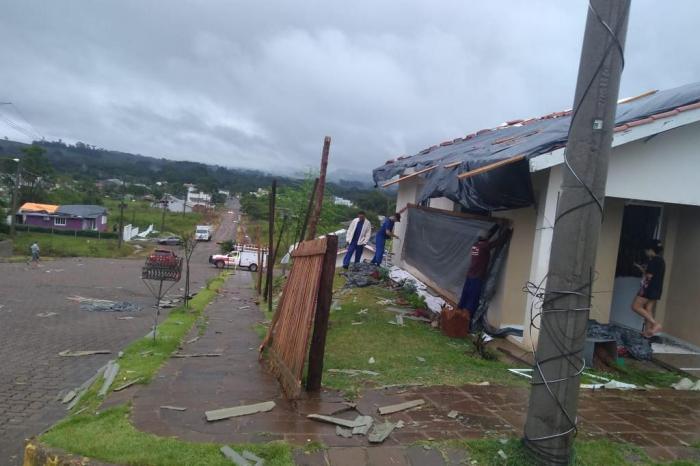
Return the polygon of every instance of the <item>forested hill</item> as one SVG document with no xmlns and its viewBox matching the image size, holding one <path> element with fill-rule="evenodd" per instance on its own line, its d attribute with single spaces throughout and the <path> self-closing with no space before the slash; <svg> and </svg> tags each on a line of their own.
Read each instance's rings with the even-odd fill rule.
<svg viewBox="0 0 700 466">
<path fill-rule="evenodd" d="M 165 181 L 172 186 L 180 186 L 184 183 L 193 183 L 203 190 L 212 192 L 217 189 L 225 189 L 234 192 L 245 192 L 254 191 L 260 187 L 268 187 L 274 177 L 282 185 L 294 185 L 303 181 L 295 178 L 285 178 L 254 170 L 229 168 L 188 161 L 177 161 L 103 149 L 79 142 L 74 145 L 68 145 L 62 142 L 37 141 L 33 144 L 46 150 L 43 155 L 51 165 L 56 174 L 86 181 L 116 178 L 133 183 L 142 183 L 150 186 L 159 181 Z M 354 181 L 340 181 L 329 184 L 328 188 L 331 193 L 354 201 L 360 196 L 366 196 L 371 189 L 365 184 Z M 29 145 L 9 140 L 0 140 L 0 158 L 11 157 L 22 157 L 21 149 Z M 369 172 L 366 179 L 370 180 Z"/>
</svg>

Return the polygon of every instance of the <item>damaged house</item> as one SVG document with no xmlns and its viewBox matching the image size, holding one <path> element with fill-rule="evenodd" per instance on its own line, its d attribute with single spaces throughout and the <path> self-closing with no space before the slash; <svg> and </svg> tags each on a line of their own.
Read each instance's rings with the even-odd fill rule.
<svg viewBox="0 0 700 466">
<path fill-rule="evenodd" d="M 562 179 L 563 155 L 572 111 L 562 111 L 538 118 L 515 120 L 427 148 L 415 155 L 390 161 L 375 169 L 372 176 L 379 187 L 398 185 L 397 210 L 409 206 L 395 233 L 401 238 L 393 243 L 394 263 L 415 275 L 450 300 L 457 303 L 469 261 L 469 249 L 480 229 L 499 223 L 514 227 L 512 240 L 492 257 L 493 265 L 479 310 L 485 313 L 490 328 L 530 329 L 535 299 L 523 290 L 528 283 L 545 288 L 557 201 Z M 642 244 L 652 237 L 664 242 L 666 266 L 663 295 L 655 312 L 667 335 L 700 346 L 700 289 L 697 285 L 697 266 L 700 262 L 700 185 L 697 174 L 700 170 L 700 82 L 672 89 L 650 92 L 618 103 L 606 190 L 604 215 L 596 262 L 591 318 L 603 323 L 612 322 L 641 330 L 642 321 L 629 307 L 639 287 L 639 274 L 633 263 L 643 261 Z M 532 342 L 528 330 L 517 341 L 529 349 Z M 533 328 L 532 341 L 538 337 Z"/>
</svg>

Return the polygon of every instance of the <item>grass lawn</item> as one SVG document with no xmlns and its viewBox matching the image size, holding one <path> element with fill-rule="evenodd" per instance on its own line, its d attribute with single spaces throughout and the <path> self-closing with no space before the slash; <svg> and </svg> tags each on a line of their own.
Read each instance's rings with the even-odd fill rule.
<svg viewBox="0 0 700 466">
<path fill-rule="evenodd" d="M 155 230 L 160 230 L 162 215 L 162 209 L 151 207 L 150 203 L 146 201 L 125 202 L 128 206 L 124 211 L 124 225 L 131 224 L 138 226 L 142 232 L 152 224 Z M 185 214 L 166 211 L 165 218 L 165 227 L 164 232 L 179 234 L 194 232 L 196 225 L 204 223 L 204 215 L 199 213 L 187 213 Z M 104 205 L 108 208 L 109 220 L 110 226 L 119 223 L 119 200 L 105 199 Z"/>
<path fill-rule="evenodd" d="M 125 243 L 119 248 L 117 239 L 105 239 L 78 237 L 46 233 L 30 232 L 18 232 L 14 244 L 14 250 L 16 254 L 28 257 L 30 245 L 37 240 L 41 250 L 41 256 L 54 257 L 88 257 L 117 258 L 130 256 L 134 251 L 132 246 Z"/>
<path fill-rule="evenodd" d="M 510 366 L 502 362 L 483 359 L 476 354 L 473 344 L 467 340 L 456 340 L 443 336 L 439 330 L 421 322 L 405 320 L 403 327 L 387 323 L 395 318 L 396 314 L 385 310 L 377 301 L 397 296 L 392 290 L 376 286 L 347 290 L 338 300 L 341 308 L 331 311 L 324 367 L 324 386 L 355 393 L 363 384 L 370 383 L 379 385 L 390 384 L 458 385 L 470 383 L 488 382 L 494 384 L 526 386 L 528 381 L 514 376 L 507 371 Z M 330 372 L 327 369 L 355 369 L 379 372 L 378 376 L 362 375 L 352 376 Z M 343 277 L 336 277 L 334 288 L 338 290 L 344 282 Z M 374 365 L 369 363 L 370 356 L 375 359 Z"/>
<path fill-rule="evenodd" d="M 129 423 L 129 407 L 119 406 L 94 416 L 90 415 L 79 415 L 62 422 L 41 437 L 42 441 L 49 445 L 77 454 L 117 464 L 161 466 L 219 465 L 223 466 L 233 464 L 219 452 L 220 445 L 209 443 L 192 443 L 170 438 L 160 437 L 138 431 Z M 266 444 L 232 445 L 240 453 L 244 448 L 265 459 L 265 464 L 271 466 L 282 466 L 293 465 L 290 445 L 280 442 L 274 442 Z"/>
<path fill-rule="evenodd" d="M 420 442 L 440 450 L 444 456 L 446 451 L 450 449 L 463 449 L 469 453 L 470 461 L 475 461 L 479 465 L 494 465 L 535 466 L 539 463 L 531 458 L 519 439 L 509 439 L 508 441 L 490 440 L 453 440 L 441 442 Z M 646 453 L 636 446 L 602 440 L 594 441 L 576 441 L 574 448 L 574 458 L 571 464 L 575 466 L 622 466 L 632 464 L 651 466 L 655 465 L 690 466 L 697 463 L 685 461 L 676 461 L 665 463 L 658 463 L 651 460 Z M 498 452 L 503 451 L 505 459 Z"/>
</svg>

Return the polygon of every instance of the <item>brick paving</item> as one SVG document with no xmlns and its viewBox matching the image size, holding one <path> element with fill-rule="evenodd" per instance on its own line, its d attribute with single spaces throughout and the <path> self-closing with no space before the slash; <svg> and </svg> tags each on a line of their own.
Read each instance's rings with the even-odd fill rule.
<svg viewBox="0 0 700 466">
<path fill-rule="evenodd" d="M 38 269 L 22 264 L 0 263 L 0 356 L 0 465 L 20 464 L 24 438 L 40 433 L 65 416 L 65 406 L 56 401 L 57 394 L 63 390 L 75 388 L 94 374 L 96 370 L 132 341 L 148 333 L 152 325 L 153 311 L 153 299 L 140 279 L 141 260 L 71 259 L 44 261 Z M 118 320 L 124 313 L 81 311 L 78 303 L 65 299 L 73 295 L 104 299 L 130 301 L 145 307 L 141 312 L 127 314 L 135 317 L 130 320 Z M 199 247 L 192 259 L 192 289 L 196 290 L 216 271 L 206 263 L 206 258 L 217 245 L 213 242 Z M 104 349 L 112 351 L 112 355 L 99 355 L 75 358 L 58 356 L 59 351 L 68 350 Z M 217 235 L 231 235 L 230 221 Z M 37 314 L 53 311 L 56 315 L 41 318 Z M 173 293 L 178 292 L 181 283 L 173 287 Z"/>
<path fill-rule="evenodd" d="M 527 389 L 495 386 L 467 385 L 459 387 L 413 387 L 365 390 L 357 402 L 357 410 L 336 415 L 351 420 L 360 413 L 378 418 L 377 407 L 419 398 L 427 401 L 423 407 L 383 417 L 394 422 L 403 421 L 404 427 L 394 431 L 381 447 L 370 446 L 365 437 L 358 436 L 348 439 L 336 435 L 334 426 L 309 420 L 305 416 L 311 413 L 332 414 L 345 399 L 336 392 L 328 391 L 292 403 L 283 398 L 276 382 L 258 361 L 256 349 L 260 340 L 251 328 L 263 317 L 255 305 L 249 273 L 240 271 L 229 280 L 216 300 L 206 311 L 210 322 L 205 334 L 187 348 L 187 352 L 223 352 L 220 358 L 171 359 L 150 386 L 134 388 L 132 421 L 138 429 L 163 436 L 174 436 L 185 440 L 230 443 L 285 440 L 299 446 L 313 441 L 322 442 L 329 450 L 312 454 L 294 453 L 297 464 L 340 466 L 346 464 L 389 464 L 404 465 L 456 464 L 465 459 L 464 452 L 452 451 L 452 459 L 444 459 L 437 451 L 409 447 L 418 440 L 431 440 L 520 437 L 529 393 Z M 643 447 L 654 459 L 689 458 L 700 460 L 700 451 L 688 446 L 700 440 L 700 393 L 668 390 L 645 391 L 582 391 L 580 403 L 580 439 L 606 439 L 631 443 Z M 209 423 L 204 418 L 204 411 L 274 399 L 277 406 L 269 412 Z M 160 410 L 161 405 L 185 406 L 187 411 Z M 455 420 L 446 416 L 453 409 L 460 414 Z"/>
</svg>

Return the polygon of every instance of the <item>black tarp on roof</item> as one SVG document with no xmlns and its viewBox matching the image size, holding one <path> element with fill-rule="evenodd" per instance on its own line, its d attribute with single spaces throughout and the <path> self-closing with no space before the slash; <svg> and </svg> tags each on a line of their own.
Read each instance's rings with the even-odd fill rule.
<svg viewBox="0 0 700 466">
<path fill-rule="evenodd" d="M 553 151 L 566 145 L 570 121 L 570 112 L 558 112 L 538 119 L 522 122 L 517 122 L 491 130 L 486 130 L 427 149 L 413 156 L 387 163 L 373 171 L 374 183 L 380 184 L 404 173 L 407 168 L 412 168 L 416 171 L 436 165 L 439 167 L 421 175 L 425 181 L 417 202 L 436 197 L 446 197 L 470 210 L 493 211 L 524 207 L 532 204 L 533 198 L 528 159 Z M 618 105 L 615 126 L 642 119 L 700 101 L 700 82 L 662 91 Z M 461 181 L 457 179 L 457 174 L 512 157 L 523 154 L 525 160 Z M 449 169 L 443 166 L 455 162 L 461 163 Z"/>
</svg>

